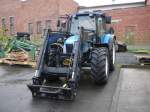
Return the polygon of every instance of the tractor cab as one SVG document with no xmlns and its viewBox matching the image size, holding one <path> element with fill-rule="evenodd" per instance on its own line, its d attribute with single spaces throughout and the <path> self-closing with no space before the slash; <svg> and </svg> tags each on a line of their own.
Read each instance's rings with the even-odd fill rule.
<svg viewBox="0 0 150 112">
<path fill-rule="evenodd" d="M 96 37 L 99 37 L 106 32 L 107 28 L 106 30 L 106 24 L 110 24 L 111 22 L 111 18 L 110 16 L 106 16 L 105 13 L 91 12 L 87 12 L 83 13 L 79 13 L 72 16 L 70 26 L 70 33 L 79 35 L 80 33 L 80 28 L 83 27 L 86 34 L 88 32 L 89 34 L 93 33 Z"/>
</svg>

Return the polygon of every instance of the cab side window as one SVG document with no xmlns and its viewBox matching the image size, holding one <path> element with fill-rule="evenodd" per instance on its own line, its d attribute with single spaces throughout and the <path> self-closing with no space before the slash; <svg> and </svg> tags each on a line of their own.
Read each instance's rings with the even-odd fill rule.
<svg viewBox="0 0 150 112">
<path fill-rule="evenodd" d="M 99 37 L 102 36 L 105 32 L 106 27 L 104 19 L 100 18 L 98 18 L 98 33 Z"/>
</svg>

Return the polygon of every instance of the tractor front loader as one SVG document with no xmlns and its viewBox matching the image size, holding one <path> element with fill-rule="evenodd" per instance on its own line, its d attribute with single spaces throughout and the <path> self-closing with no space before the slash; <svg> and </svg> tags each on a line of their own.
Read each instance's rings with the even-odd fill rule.
<svg viewBox="0 0 150 112">
<path fill-rule="evenodd" d="M 74 98 L 76 94 L 77 84 L 79 77 L 80 68 L 78 67 L 80 55 L 79 53 L 80 47 L 80 41 L 78 40 L 75 44 L 76 47 L 74 47 L 74 55 L 72 52 L 72 48 L 68 49 L 68 53 L 66 54 L 63 48 L 64 40 L 70 35 L 60 32 L 54 32 L 47 29 L 44 37 L 44 44 L 41 50 L 39 60 L 37 65 L 37 69 L 34 77 L 33 78 L 33 84 L 29 84 L 28 86 L 32 93 L 33 97 L 36 97 L 42 95 L 50 96 L 52 98 L 56 98 L 60 99 L 69 100 Z"/>
<path fill-rule="evenodd" d="M 41 97 L 47 97 L 66 100 L 73 100 L 77 94 L 77 89 L 79 85 L 78 83 L 80 79 L 80 72 L 85 69 L 91 71 L 91 78 L 95 84 L 102 84 L 107 83 L 109 76 L 109 72 L 114 69 L 115 59 L 115 41 L 114 34 L 111 34 L 106 28 L 106 24 L 111 24 L 111 17 L 107 16 L 103 12 L 96 13 L 98 12 L 87 12 L 83 13 L 78 13 L 69 17 L 68 27 L 66 32 L 60 30 L 56 31 L 45 30 L 44 43 L 39 56 L 37 69 L 35 74 L 32 80 L 32 84 L 27 85 L 31 91 L 34 98 Z"/>
</svg>

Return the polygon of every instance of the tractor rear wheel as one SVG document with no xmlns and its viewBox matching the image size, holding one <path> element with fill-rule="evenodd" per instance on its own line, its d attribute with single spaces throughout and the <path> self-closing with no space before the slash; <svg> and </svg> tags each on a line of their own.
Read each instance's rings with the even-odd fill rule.
<svg viewBox="0 0 150 112">
<path fill-rule="evenodd" d="M 108 49 L 104 47 L 100 48 L 95 49 L 92 53 L 91 66 L 91 76 L 95 83 L 98 84 L 103 84 L 107 83 L 109 75 L 109 56 Z"/>
</svg>

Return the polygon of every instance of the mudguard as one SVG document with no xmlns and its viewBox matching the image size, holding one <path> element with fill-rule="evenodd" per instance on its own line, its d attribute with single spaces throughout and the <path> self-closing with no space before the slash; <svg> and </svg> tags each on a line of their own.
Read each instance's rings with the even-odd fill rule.
<svg viewBox="0 0 150 112">
<path fill-rule="evenodd" d="M 105 34 L 101 37 L 100 41 L 102 42 L 100 43 L 109 47 L 110 50 L 112 46 L 115 38 L 114 39 L 114 35 L 110 34 Z"/>
</svg>

